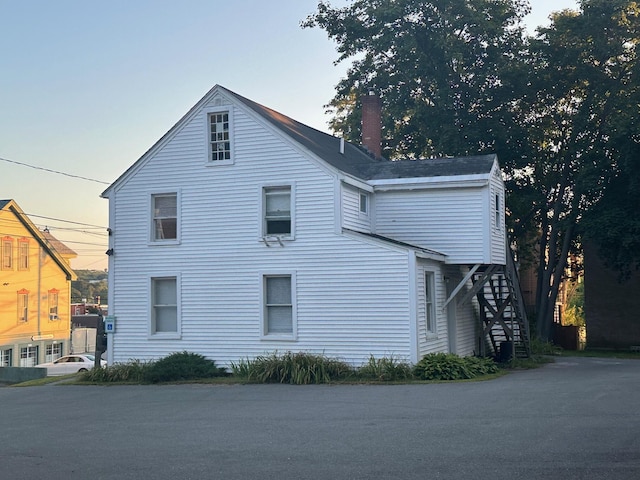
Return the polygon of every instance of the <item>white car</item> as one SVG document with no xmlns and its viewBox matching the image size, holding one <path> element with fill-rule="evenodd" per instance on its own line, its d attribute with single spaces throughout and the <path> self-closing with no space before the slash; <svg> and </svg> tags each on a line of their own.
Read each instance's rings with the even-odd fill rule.
<svg viewBox="0 0 640 480">
<path fill-rule="evenodd" d="M 90 370 L 95 364 L 95 358 L 93 354 L 75 354 L 63 356 L 53 361 L 36 365 L 36 367 L 47 369 L 47 376 L 54 376 L 71 374 Z M 107 361 L 101 360 L 100 362 L 102 367 L 106 366 Z"/>
</svg>

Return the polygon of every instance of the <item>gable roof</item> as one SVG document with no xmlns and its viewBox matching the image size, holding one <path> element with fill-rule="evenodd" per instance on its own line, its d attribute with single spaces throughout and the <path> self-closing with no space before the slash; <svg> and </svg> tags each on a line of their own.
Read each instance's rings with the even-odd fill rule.
<svg viewBox="0 0 640 480">
<path fill-rule="evenodd" d="M 77 278 L 75 273 L 63 256 L 71 257 L 76 256 L 76 253 L 54 237 L 48 232 L 42 232 L 35 226 L 24 212 L 20 208 L 14 200 L 0 200 L 0 210 L 7 211 L 13 213 L 19 222 L 28 230 L 31 235 L 67 276 L 67 280 L 74 280 Z"/>
<path fill-rule="evenodd" d="M 163 136 L 100 195 L 108 198 L 108 193 L 127 176 L 137 169 L 140 164 L 159 147 L 167 141 L 197 112 L 213 97 L 220 92 L 247 107 L 261 118 L 284 134 L 288 138 L 300 145 L 321 160 L 343 173 L 364 181 L 375 181 L 394 180 L 402 184 L 402 179 L 408 179 L 444 177 L 453 177 L 467 175 L 489 176 L 496 161 L 496 155 L 488 155 L 412 160 L 390 160 L 383 158 L 375 158 L 362 147 L 344 140 L 343 154 L 340 147 L 342 139 L 315 129 L 274 110 L 238 94 L 220 85 L 216 85 L 202 98 Z"/>
<path fill-rule="evenodd" d="M 364 180 L 436 177 L 468 175 L 489 175 L 497 158 L 494 154 L 475 156 L 412 160 L 397 160 L 393 161 L 383 158 L 377 159 L 370 155 L 364 148 L 349 142 L 344 141 L 344 153 L 340 153 L 340 138 L 320 131 L 301 123 L 274 110 L 257 103 L 220 86 L 219 88 L 241 102 L 288 136 L 337 169 Z"/>
</svg>

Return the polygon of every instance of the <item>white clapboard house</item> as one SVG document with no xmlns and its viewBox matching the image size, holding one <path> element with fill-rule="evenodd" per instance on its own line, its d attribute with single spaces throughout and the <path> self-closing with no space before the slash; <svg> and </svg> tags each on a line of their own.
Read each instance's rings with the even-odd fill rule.
<svg viewBox="0 0 640 480">
<path fill-rule="evenodd" d="M 372 357 L 393 357 L 413 363 L 429 352 L 452 352 L 462 355 L 498 353 L 501 339 L 513 346 L 523 343 L 526 325 L 517 315 L 512 276 L 508 275 L 507 235 L 505 231 L 504 186 L 496 156 L 394 161 L 379 158 L 380 114 L 378 97 L 364 97 L 363 136 L 366 148 L 321 132 L 219 86 L 215 86 L 167 133 L 102 194 L 109 200 L 109 315 L 115 318 L 108 348 L 110 362 L 155 359 L 177 351 L 199 352 L 221 365 L 273 352 L 304 351 L 339 358 L 357 366 Z"/>
</svg>

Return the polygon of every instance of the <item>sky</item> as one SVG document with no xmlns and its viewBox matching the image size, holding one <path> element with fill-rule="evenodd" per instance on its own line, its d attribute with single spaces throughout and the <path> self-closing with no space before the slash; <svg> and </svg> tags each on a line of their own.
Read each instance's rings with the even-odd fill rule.
<svg viewBox="0 0 640 480">
<path fill-rule="evenodd" d="M 214 84 L 220 85 L 322 131 L 329 131 L 324 106 L 333 98 L 335 86 L 345 74 L 349 63 L 334 65 L 337 55 L 335 45 L 321 29 L 302 29 L 299 23 L 316 10 L 317 0 L 233 0 L 111 0 L 107 2 L 80 0 L 0 0 L 0 199 L 13 199 L 40 229 L 48 228 L 53 235 L 79 254 L 72 262 L 73 269 L 106 269 L 108 202 L 99 195 L 179 120 Z M 550 12 L 576 7 L 576 0 L 529 0 L 533 11 L 526 19 L 529 32 L 547 23 Z M 336 8 L 348 4 L 348 0 L 331 0 Z"/>
</svg>

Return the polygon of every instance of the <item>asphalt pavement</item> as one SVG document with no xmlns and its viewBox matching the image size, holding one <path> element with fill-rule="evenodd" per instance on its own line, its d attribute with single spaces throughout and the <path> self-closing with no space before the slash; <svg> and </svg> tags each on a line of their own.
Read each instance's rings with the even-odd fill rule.
<svg viewBox="0 0 640 480">
<path fill-rule="evenodd" d="M 492 381 L 410 385 L 332 385 L 328 386 L 242 385 L 95 386 L 54 385 L 20 388 L 0 387 L 0 479 L 30 478 L 99 480 L 230 479 L 603 479 L 640 479 L 640 361 L 585 358 L 558 358 L 556 362 L 535 370 L 517 371 Z"/>
</svg>

